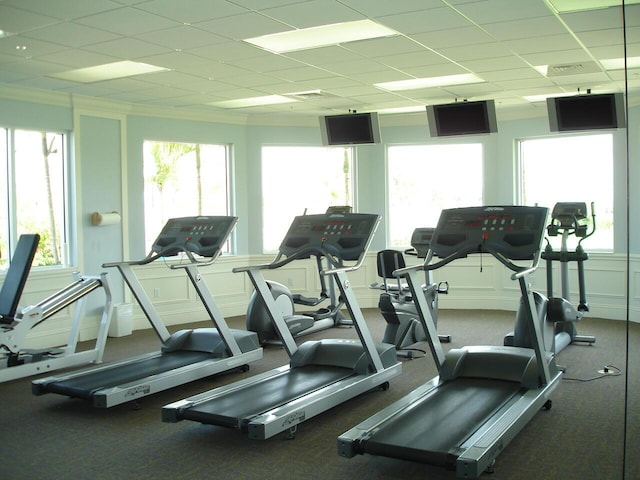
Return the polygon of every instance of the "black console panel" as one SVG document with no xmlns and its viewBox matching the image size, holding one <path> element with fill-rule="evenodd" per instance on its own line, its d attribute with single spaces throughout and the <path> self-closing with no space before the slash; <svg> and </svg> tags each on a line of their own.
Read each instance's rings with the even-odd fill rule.
<svg viewBox="0 0 640 480">
<path fill-rule="evenodd" d="M 512 260 L 528 260 L 533 258 L 540 249 L 545 230 L 548 211 L 546 207 L 512 206 L 484 206 L 477 207 L 446 209 L 442 211 L 436 230 L 431 241 L 431 248 L 436 256 L 443 258 L 453 255 L 484 252 L 501 255 Z"/>
<path fill-rule="evenodd" d="M 152 247 L 152 251 L 162 256 L 172 256 L 187 251 L 205 257 L 212 257 L 218 254 L 237 222 L 238 218 L 233 216 L 196 216 L 175 218 L 168 220 Z"/>
<path fill-rule="evenodd" d="M 314 251 L 326 250 L 344 260 L 357 260 L 367 247 L 379 221 L 379 216 L 374 214 L 351 213 L 342 215 L 331 215 L 323 214 L 296 216 L 280 246 L 280 252 L 287 256 L 291 256 L 300 251 L 309 250 L 311 256 Z"/>
</svg>

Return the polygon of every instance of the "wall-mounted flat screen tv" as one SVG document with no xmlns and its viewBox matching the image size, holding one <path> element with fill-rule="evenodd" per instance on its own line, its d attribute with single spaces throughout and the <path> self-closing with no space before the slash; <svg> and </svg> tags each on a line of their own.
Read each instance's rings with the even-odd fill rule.
<svg viewBox="0 0 640 480">
<path fill-rule="evenodd" d="M 625 126 L 625 122 L 623 102 L 623 95 L 619 92 L 609 94 L 591 94 L 563 97 L 547 98 L 548 117 L 551 131 L 567 131 L 620 128 Z"/>
<path fill-rule="evenodd" d="M 434 105 L 427 106 L 427 117 L 431 137 L 463 135 L 485 134 L 497 132 L 497 124 L 495 108 L 495 102 L 492 100 L 470 102 L 466 101 L 448 104 Z"/>
<path fill-rule="evenodd" d="M 380 130 L 377 113 L 350 113 L 350 114 L 326 116 L 320 117 L 320 126 L 323 145 L 342 145 L 369 144 L 380 143 Z"/>
</svg>

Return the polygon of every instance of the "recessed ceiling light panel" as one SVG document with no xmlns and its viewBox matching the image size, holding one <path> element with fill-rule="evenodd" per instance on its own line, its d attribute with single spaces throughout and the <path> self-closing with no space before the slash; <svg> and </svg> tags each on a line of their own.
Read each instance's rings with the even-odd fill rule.
<svg viewBox="0 0 640 480">
<path fill-rule="evenodd" d="M 484 80 L 473 74 L 460 74 L 456 75 L 451 75 L 435 77 L 410 79 L 406 80 L 388 82 L 373 84 L 377 87 L 386 90 L 393 91 L 414 90 L 419 89 L 466 84 L 483 83 Z"/>
<path fill-rule="evenodd" d="M 253 97 L 249 98 L 228 100 L 224 101 L 213 102 L 206 104 L 221 108 L 239 108 L 255 106 L 260 106 L 271 105 L 295 102 L 298 100 L 280 95 L 269 95 L 267 96 Z"/>
<path fill-rule="evenodd" d="M 82 83 L 89 83 L 127 77 L 143 74 L 169 70 L 169 69 L 139 62 L 127 61 L 121 61 L 107 64 L 68 71 L 49 75 L 52 77 Z"/>
<path fill-rule="evenodd" d="M 282 53 L 310 49 L 361 40 L 399 35 L 399 33 L 371 20 L 365 20 L 353 21 L 294 30 L 245 39 L 244 41 L 267 50 L 277 53 Z"/>
</svg>

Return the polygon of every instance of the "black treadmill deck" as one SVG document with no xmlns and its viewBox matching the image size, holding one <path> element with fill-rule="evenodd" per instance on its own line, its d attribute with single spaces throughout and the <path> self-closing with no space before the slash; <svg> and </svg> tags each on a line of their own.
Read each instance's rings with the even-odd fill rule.
<svg viewBox="0 0 640 480">
<path fill-rule="evenodd" d="M 486 420 L 522 389 L 519 383 L 495 380 L 459 378 L 441 386 L 405 411 L 403 415 L 398 415 L 371 433 L 370 437 L 361 441 L 358 447 L 360 453 L 366 453 L 426 463 L 454 469 L 459 446 L 487 421 Z"/>
<path fill-rule="evenodd" d="M 38 393 L 55 393 L 83 399 L 91 399 L 96 392 L 108 388 L 120 386 L 130 382 L 139 381 L 143 382 L 146 378 L 199 362 L 216 359 L 211 353 L 194 351 L 175 351 L 170 353 L 158 353 L 158 355 L 105 369 L 98 369 L 79 376 L 51 382 L 40 386 L 43 391 Z"/>
<path fill-rule="evenodd" d="M 245 388 L 209 400 L 186 408 L 182 413 L 182 418 L 203 423 L 233 428 L 242 424 L 244 420 L 253 417 L 294 400 L 318 389 L 336 382 L 353 375 L 353 370 L 339 367 L 334 367 L 310 365 L 302 367 L 291 368 L 275 376 L 271 376 L 259 382 L 254 383 Z"/>
</svg>

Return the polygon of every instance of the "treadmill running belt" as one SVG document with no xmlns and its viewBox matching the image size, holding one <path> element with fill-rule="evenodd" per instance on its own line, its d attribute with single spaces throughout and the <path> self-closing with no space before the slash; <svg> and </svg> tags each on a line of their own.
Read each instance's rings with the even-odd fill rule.
<svg viewBox="0 0 640 480">
<path fill-rule="evenodd" d="M 373 430 L 370 437 L 362 441 L 360 448 L 361 453 L 368 453 L 437 465 L 455 469 L 456 452 L 458 447 L 522 387 L 519 383 L 493 380 L 459 378 L 454 381 L 442 385 L 432 394 L 419 401 L 408 410 L 384 423 L 379 429 Z"/>
<path fill-rule="evenodd" d="M 150 376 L 159 374 L 188 365 L 214 358 L 211 353 L 192 351 L 175 351 L 170 353 L 166 353 L 125 364 L 112 368 L 108 368 L 103 370 L 89 371 L 85 374 L 64 380 L 56 381 L 43 385 L 46 392 L 66 395 L 77 398 L 91 399 L 94 393 L 103 389 L 115 387 L 138 380 L 142 380 Z"/>
<path fill-rule="evenodd" d="M 242 420 L 258 415 L 318 389 L 353 375 L 353 370 L 338 367 L 318 366 L 310 365 L 291 369 L 279 374 L 276 378 L 272 376 L 259 382 L 250 384 L 240 389 L 187 408 L 182 413 L 182 418 L 203 423 L 234 428 L 239 425 Z"/>
</svg>

